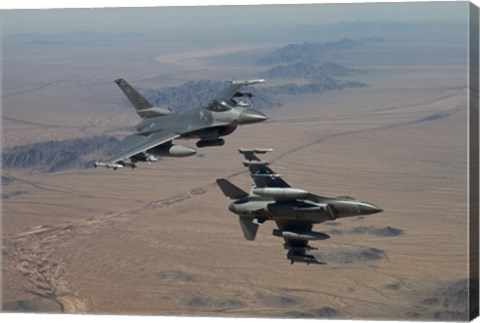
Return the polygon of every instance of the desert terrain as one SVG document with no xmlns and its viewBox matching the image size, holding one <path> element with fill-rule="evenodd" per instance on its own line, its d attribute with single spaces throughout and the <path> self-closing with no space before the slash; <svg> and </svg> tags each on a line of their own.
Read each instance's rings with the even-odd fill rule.
<svg viewBox="0 0 480 323">
<path fill-rule="evenodd" d="M 96 43 L 87 49 L 81 44 L 6 43 L 3 56 L 2 141 L 5 162 L 2 173 L 2 311 L 16 312 L 104 313 L 207 316 L 377 319 L 463 320 L 468 318 L 467 117 L 468 102 L 466 52 L 462 42 L 406 43 L 384 34 L 385 41 L 328 52 L 328 59 L 359 72 L 335 78 L 364 85 L 317 93 L 280 93 L 272 98 L 277 104 L 261 109 L 270 118 L 262 124 L 242 126 L 225 138 L 225 146 L 204 148 L 191 158 L 164 158 L 156 163 L 139 165 L 138 169 L 93 169 L 91 162 L 104 156 L 110 137 L 121 138 L 132 130 L 138 119 L 112 80 L 122 76 L 141 90 L 177 87 L 189 81 L 255 78 L 271 67 L 251 62 L 286 45 L 290 42 L 223 42 L 204 44 L 189 42 Z M 264 222 L 255 241 L 244 241 L 237 218 L 226 209 L 230 202 L 215 185 L 216 178 L 226 178 L 246 190 L 252 184 L 236 149 L 254 147 L 274 148 L 264 159 L 293 186 L 324 196 L 348 195 L 383 207 L 383 213 L 317 225 L 314 229 L 331 235 L 329 240 L 313 242 L 316 256 L 328 265 L 289 264 L 280 239 L 271 235 L 274 223 Z M 280 85 L 311 82 L 301 76 L 292 81 L 276 77 L 254 88 L 260 92 Z M 107 138 L 92 149 L 79 153 L 61 147 L 70 140 L 73 148 L 103 137 Z M 39 155 L 38 143 L 53 157 Z M 61 164 L 70 153 L 75 162 Z"/>
</svg>

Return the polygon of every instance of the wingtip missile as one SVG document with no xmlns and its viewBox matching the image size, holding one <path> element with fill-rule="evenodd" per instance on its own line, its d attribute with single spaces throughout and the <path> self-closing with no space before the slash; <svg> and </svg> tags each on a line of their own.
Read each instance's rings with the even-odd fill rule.
<svg viewBox="0 0 480 323">
<path fill-rule="evenodd" d="M 253 160 L 247 160 L 243 161 L 244 166 L 250 166 L 254 165 L 263 166 L 268 166 L 269 164 L 269 162 Z"/>
<path fill-rule="evenodd" d="M 100 162 L 98 161 L 94 163 L 94 167 L 96 168 L 98 167 L 113 168 L 111 169 L 116 170 L 118 168 L 123 168 L 124 166 L 120 164 L 114 163 L 110 163 Z"/>
<path fill-rule="evenodd" d="M 261 83 L 263 83 L 267 80 L 263 79 L 254 79 L 252 80 L 233 80 L 229 81 L 231 85 L 251 85 Z"/>
</svg>

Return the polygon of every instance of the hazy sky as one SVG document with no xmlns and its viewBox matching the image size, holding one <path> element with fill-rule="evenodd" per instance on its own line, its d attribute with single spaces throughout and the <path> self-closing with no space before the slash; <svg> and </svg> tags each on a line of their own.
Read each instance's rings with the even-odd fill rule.
<svg viewBox="0 0 480 323">
<path fill-rule="evenodd" d="M 154 30 L 158 28 L 167 29 L 182 26 L 218 26 L 267 23 L 266 24 L 286 23 L 301 24 L 318 24 L 357 20 L 389 20 L 404 21 L 465 19 L 467 16 L 468 2 L 457 2 L 403 3 L 367 3 L 295 5 L 220 6 L 196 7 L 121 8 L 105 9 L 93 9 L 3 10 L 2 14 L 3 30 L 5 35 L 20 33 L 40 32 L 45 33 L 55 33 L 76 31 L 121 32 L 143 31 Z"/>
</svg>

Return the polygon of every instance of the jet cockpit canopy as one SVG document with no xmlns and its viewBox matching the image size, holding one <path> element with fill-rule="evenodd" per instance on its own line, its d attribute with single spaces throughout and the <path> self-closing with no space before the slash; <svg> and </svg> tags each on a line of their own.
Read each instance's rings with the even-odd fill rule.
<svg viewBox="0 0 480 323">
<path fill-rule="evenodd" d="M 202 107 L 211 111 L 219 112 L 226 111 L 233 109 L 233 107 L 223 100 L 221 101 L 216 100 L 212 100 Z"/>
</svg>

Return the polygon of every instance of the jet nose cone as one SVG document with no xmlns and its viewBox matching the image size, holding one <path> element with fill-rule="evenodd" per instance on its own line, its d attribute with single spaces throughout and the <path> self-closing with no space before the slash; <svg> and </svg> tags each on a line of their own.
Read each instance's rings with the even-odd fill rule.
<svg viewBox="0 0 480 323">
<path fill-rule="evenodd" d="M 254 109 L 247 108 L 242 111 L 239 116 L 238 120 L 239 124 L 248 124 L 260 122 L 264 121 L 268 118 L 267 117 L 266 115 Z"/>
<path fill-rule="evenodd" d="M 384 211 L 381 208 L 372 204 L 366 203 L 360 203 L 359 206 L 360 213 L 363 215 L 367 215 L 374 214 Z"/>
</svg>

